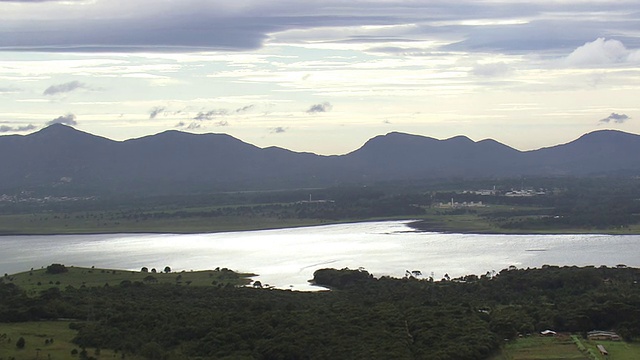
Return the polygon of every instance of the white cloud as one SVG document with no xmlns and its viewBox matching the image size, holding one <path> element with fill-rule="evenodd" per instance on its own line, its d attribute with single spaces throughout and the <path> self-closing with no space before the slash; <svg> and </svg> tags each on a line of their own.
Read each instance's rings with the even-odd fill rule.
<svg viewBox="0 0 640 360">
<path fill-rule="evenodd" d="M 46 123 L 47 126 L 55 124 L 61 124 L 70 125 L 74 126 L 78 124 L 76 120 L 76 115 L 69 113 L 69 114 L 61 116 L 58 117 Z"/>
<path fill-rule="evenodd" d="M 0 125 L 0 133 L 15 132 L 24 132 L 34 130 L 38 127 L 32 124 L 27 124 L 29 125 L 18 126 Z"/>
<path fill-rule="evenodd" d="M 599 38 L 594 41 L 588 42 L 574 50 L 565 60 L 565 63 L 570 66 L 592 66 L 607 65 L 640 61 L 640 50 L 630 50 L 625 47 L 623 43 L 614 39 Z"/>
<path fill-rule="evenodd" d="M 511 69 L 506 63 L 502 62 L 493 62 L 495 63 L 476 64 L 473 69 L 473 74 L 478 76 L 487 77 L 501 76 L 509 73 Z"/>
</svg>

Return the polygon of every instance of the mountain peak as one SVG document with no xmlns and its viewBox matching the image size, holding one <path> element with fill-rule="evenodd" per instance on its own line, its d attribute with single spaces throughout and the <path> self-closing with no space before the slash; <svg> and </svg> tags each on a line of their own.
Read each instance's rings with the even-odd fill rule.
<svg viewBox="0 0 640 360">
<path fill-rule="evenodd" d="M 578 140 L 583 139 L 592 139 L 596 138 L 603 139 L 609 139 L 613 140 L 623 138 L 638 138 L 639 135 L 629 133 L 618 130 L 608 129 L 602 129 L 604 130 L 599 130 L 587 133 L 581 136 Z"/>
<path fill-rule="evenodd" d="M 77 133 L 81 132 L 73 127 L 68 125 L 57 123 L 56 123 L 45 127 L 40 130 L 33 133 L 30 135 L 41 134 L 48 134 L 73 133 Z"/>
<path fill-rule="evenodd" d="M 47 143 L 63 142 L 61 143 L 83 143 L 95 141 L 103 143 L 113 143 L 113 140 L 81 131 L 71 126 L 63 124 L 53 124 L 25 136 L 25 138 L 32 139 L 39 141 L 44 141 Z"/>
</svg>

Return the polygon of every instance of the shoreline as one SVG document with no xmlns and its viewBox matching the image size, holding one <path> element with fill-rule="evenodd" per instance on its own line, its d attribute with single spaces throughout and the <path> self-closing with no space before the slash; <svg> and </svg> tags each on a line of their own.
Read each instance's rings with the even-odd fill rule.
<svg viewBox="0 0 640 360">
<path fill-rule="evenodd" d="M 556 230 L 547 230 L 535 231 L 531 230 L 527 231 L 497 231 L 477 229 L 452 229 L 430 221 L 425 219 L 413 220 L 406 225 L 417 232 L 429 233 L 458 234 L 492 235 L 616 235 L 620 236 L 629 235 L 640 235 L 640 232 L 626 232 L 628 233 L 600 231 L 596 232 L 590 230 L 578 231 L 577 229 L 564 231 Z"/>
<path fill-rule="evenodd" d="M 223 229 L 203 231 L 196 230 L 190 231 L 149 231 L 143 230 L 121 231 L 71 232 L 13 233 L 0 233 L 0 239 L 11 236 L 15 237 L 26 236 L 60 236 L 71 235 L 75 236 L 90 235 L 161 235 L 179 235 L 202 234 L 231 233 L 239 233 L 255 231 L 281 230 L 284 229 L 293 229 L 309 227 L 309 228 L 323 226 L 366 223 L 383 222 L 389 222 L 393 221 L 410 223 L 416 219 L 395 219 L 378 219 L 350 220 L 330 222 L 314 223 L 294 225 L 289 224 L 281 226 L 251 228 Z"/>
<path fill-rule="evenodd" d="M 617 235 L 621 236 L 628 235 L 640 235 L 640 232 L 621 232 L 582 230 L 576 229 L 563 231 L 554 229 L 535 231 L 531 230 L 527 231 L 499 231 L 480 229 L 462 229 L 464 228 L 453 229 L 443 225 L 439 222 L 434 222 L 427 219 L 423 219 L 409 218 L 405 219 L 397 218 L 377 218 L 371 219 L 319 222 L 311 222 L 307 224 L 284 224 L 281 226 L 276 226 L 249 228 L 225 229 L 213 229 L 202 231 L 202 229 L 171 231 L 154 231 L 142 230 L 120 231 L 89 231 L 85 232 L 81 231 L 77 232 L 72 231 L 66 232 L 34 232 L 0 233 L 0 238 L 12 236 L 16 237 L 27 236 L 61 236 L 70 235 L 75 236 L 90 235 L 159 235 L 163 234 L 172 235 L 206 234 L 225 233 L 237 233 L 253 231 L 259 231 L 289 229 L 347 224 L 382 222 L 390 222 L 392 221 L 403 222 L 411 229 L 416 232 L 427 233 L 460 234 L 493 235 Z"/>
</svg>

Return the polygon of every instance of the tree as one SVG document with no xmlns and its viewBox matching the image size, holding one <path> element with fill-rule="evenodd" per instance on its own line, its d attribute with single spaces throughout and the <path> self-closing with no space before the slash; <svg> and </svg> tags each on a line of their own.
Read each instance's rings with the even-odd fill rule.
<svg viewBox="0 0 640 360">
<path fill-rule="evenodd" d="M 68 269 L 62 264 L 55 264 L 55 263 L 48 266 L 47 265 L 46 272 L 48 274 L 58 274 L 63 273 L 68 271 Z"/>
<path fill-rule="evenodd" d="M 158 360 L 164 358 L 164 352 L 162 348 L 158 343 L 154 342 L 149 342 L 142 347 L 140 351 L 141 355 L 148 359 Z"/>
<path fill-rule="evenodd" d="M 171 268 L 168 266 L 167 265 L 164 269 L 165 274 L 166 273 L 170 273 L 171 272 Z"/>
<path fill-rule="evenodd" d="M 142 267 L 141 270 L 141 272 L 146 273 L 149 271 L 147 267 Z"/>
<path fill-rule="evenodd" d="M 16 345 L 16 347 L 19 349 L 24 349 L 26 342 L 24 338 L 22 337 L 21 337 L 17 340 Z"/>
</svg>

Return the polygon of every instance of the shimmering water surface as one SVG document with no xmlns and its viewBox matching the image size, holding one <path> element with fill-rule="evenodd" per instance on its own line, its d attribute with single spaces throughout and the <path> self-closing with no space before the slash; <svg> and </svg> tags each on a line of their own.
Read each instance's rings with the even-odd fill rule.
<svg viewBox="0 0 640 360">
<path fill-rule="evenodd" d="M 403 221 L 358 223 L 274 230 L 205 234 L 114 234 L 92 235 L 0 236 L 0 273 L 14 273 L 55 263 L 79 266 L 90 266 L 137 270 L 143 267 L 162 269 L 168 265 L 175 271 L 211 269 L 224 267 L 243 272 L 252 272 L 260 275 L 254 279 L 277 287 L 304 290 L 312 289 L 307 283 L 315 270 L 325 267 L 342 268 L 365 268 L 376 276 L 389 275 L 401 278 L 407 270 L 419 270 L 426 276 L 433 274 L 436 279 L 442 278 L 445 273 L 452 277 L 498 271 L 512 265 L 521 268 L 549 265 L 601 265 L 614 266 L 618 264 L 640 267 L 640 235 L 492 235 L 425 233 L 415 232 Z"/>
</svg>

